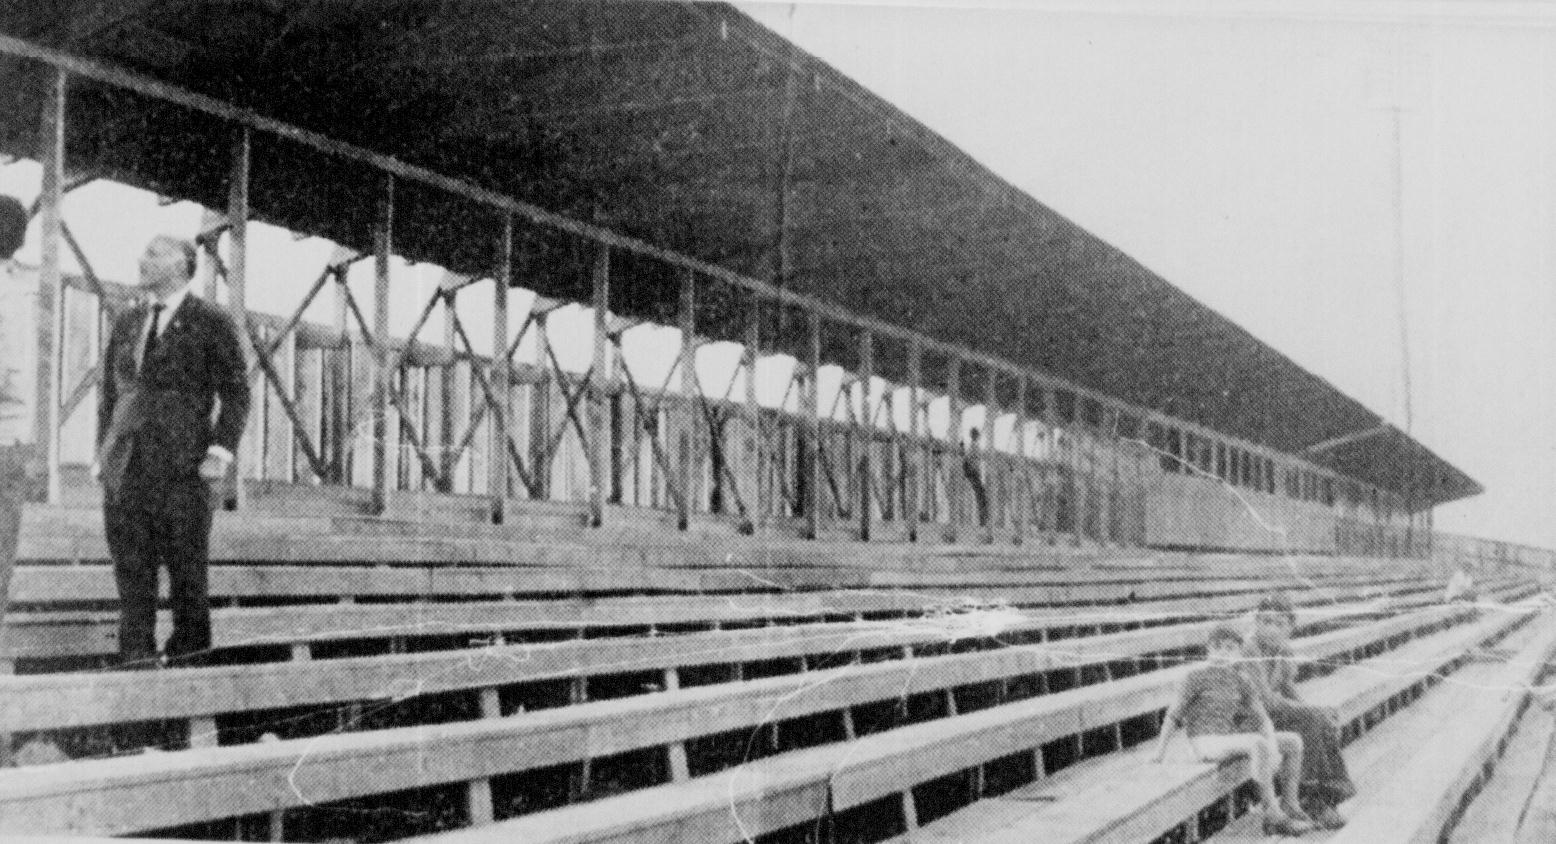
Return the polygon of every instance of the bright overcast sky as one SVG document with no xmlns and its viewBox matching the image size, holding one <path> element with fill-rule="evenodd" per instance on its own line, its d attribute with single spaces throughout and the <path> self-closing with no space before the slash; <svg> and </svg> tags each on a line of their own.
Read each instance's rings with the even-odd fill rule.
<svg viewBox="0 0 1556 844">
<path fill-rule="evenodd" d="M 1014 184 L 1124 251 L 1403 428 L 1406 422 L 1396 268 L 1396 165 L 1402 186 L 1404 277 L 1414 424 L 1417 437 L 1488 487 L 1486 495 L 1438 510 L 1438 528 L 1556 547 L 1556 523 L 1546 516 L 1556 496 L 1556 294 L 1552 283 L 1556 149 L 1551 57 L 1556 48 L 1556 2 L 1261 2 L 1250 0 L 1175 2 L 1012 0 L 988 3 L 742 3 L 743 9 L 924 122 Z"/>
</svg>

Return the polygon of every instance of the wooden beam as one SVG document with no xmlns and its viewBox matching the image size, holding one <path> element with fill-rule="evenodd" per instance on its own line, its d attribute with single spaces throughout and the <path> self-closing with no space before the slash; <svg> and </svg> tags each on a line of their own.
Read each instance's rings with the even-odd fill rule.
<svg viewBox="0 0 1556 844">
<path fill-rule="evenodd" d="M 670 427 L 676 440 L 668 445 L 677 457 L 677 483 L 680 487 L 678 506 L 679 527 L 684 530 L 689 526 L 692 490 L 692 465 L 696 451 L 696 424 L 691 405 L 697 401 L 698 385 L 695 369 L 697 352 L 695 307 L 696 303 L 695 276 L 691 271 L 682 271 L 681 278 L 678 323 L 681 336 L 680 364 L 681 368 L 681 398 L 685 406 L 674 408 L 675 424 Z"/>
<path fill-rule="evenodd" d="M 922 394 L 922 364 L 923 352 L 921 344 L 912 340 L 908 345 L 908 379 L 909 401 L 908 447 L 911 451 L 907 458 L 904 470 L 906 474 L 905 517 L 910 539 L 917 541 L 922 506 L 924 481 L 926 470 L 926 451 L 921 440 Z"/>
<path fill-rule="evenodd" d="M 872 468 L 871 454 L 874 444 L 874 416 L 870 399 L 874 367 L 874 350 L 873 335 L 867 331 L 860 334 L 860 370 L 858 374 L 859 382 L 862 386 L 861 418 L 855 421 L 860 434 L 861 451 L 857 473 L 859 480 L 859 538 L 863 541 L 870 540 L 873 502 L 871 498 Z"/>
<path fill-rule="evenodd" d="M 512 283 L 512 270 L 514 219 L 512 213 L 505 213 L 498 243 L 498 258 L 494 273 L 491 378 L 496 400 L 491 407 L 491 445 L 488 464 L 487 491 L 492 500 L 493 521 L 501 521 L 506 509 L 507 492 L 509 432 L 509 406 L 513 389 L 511 357 L 507 352 L 509 340 L 509 290 Z"/>
<path fill-rule="evenodd" d="M 377 199 L 373 232 L 375 271 L 373 344 L 375 377 L 372 398 L 373 473 L 372 506 L 374 514 L 382 514 L 387 507 L 388 487 L 388 455 L 387 450 L 389 399 L 392 389 L 391 350 L 389 340 L 389 284 L 394 204 L 394 178 L 386 174 Z"/>
<path fill-rule="evenodd" d="M 752 467 L 748 475 L 755 485 L 753 511 L 749 515 L 753 532 L 759 530 L 764 524 L 770 502 L 770 485 L 767 481 L 766 462 L 766 443 L 761 427 L 762 414 L 757 391 L 757 369 L 760 358 L 760 316 L 761 300 L 752 296 L 748 301 L 748 308 L 746 316 L 744 361 L 746 369 L 745 412 L 753 447 L 751 453 Z"/>
<path fill-rule="evenodd" d="M 65 300 L 60 258 L 65 149 L 67 77 L 63 70 L 53 70 L 49 74 L 42 110 L 39 136 L 43 142 L 39 158 L 42 168 L 40 219 L 41 251 L 40 282 L 37 330 L 37 374 L 34 409 L 35 439 L 45 457 L 47 468 L 47 501 L 58 504 L 62 495 L 61 472 L 60 403 L 64 388 Z"/>
<path fill-rule="evenodd" d="M 820 507 L 822 499 L 819 488 L 821 477 L 820 438 L 821 434 L 820 413 L 819 372 L 821 365 L 821 314 L 816 311 L 806 311 L 809 341 L 806 365 L 808 378 L 803 395 L 803 413 L 805 418 L 807 449 L 801 471 L 806 483 L 806 491 L 804 507 L 806 522 L 805 530 L 807 538 L 818 539 L 821 532 Z"/>
<path fill-rule="evenodd" d="M 228 292 L 227 311 L 240 332 L 247 329 L 249 316 L 246 301 L 247 225 L 250 210 L 249 197 L 251 162 L 251 137 L 248 127 L 237 127 L 233 134 L 228 192 L 227 223 L 229 230 L 229 255 L 226 264 L 226 279 Z M 241 446 L 235 450 L 229 477 L 233 478 L 233 506 L 243 508 L 245 499 L 243 456 L 246 450 Z M 239 343 L 244 352 L 246 371 L 252 369 L 252 343 Z M 255 425 L 245 425 L 243 438 L 253 440 Z M 255 395 L 261 399 L 264 394 L 260 389 Z"/>
<path fill-rule="evenodd" d="M 608 357 L 609 343 L 607 331 L 609 319 L 611 254 L 609 245 L 597 245 L 592 274 L 593 350 L 588 402 L 588 418 L 592 438 L 587 459 L 589 464 L 591 517 L 592 527 L 604 526 L 605 501 L 610 489 L 612 435 L 609 409 L 611 376 Z"/>
<path fill-rule="evenodd" d="M 961 532 L 967 511 L 965 490 L 967 483 L 959 458 L 964 451 L 961 436 L 964 409 L 961 393 L 961 381 L 962 359 L 953 355 L 948 362 L 947 385 L 948 411 L 947 452 L 953 459 L 953 466 L 942 467 L 947 474 L 946 487 L 950 501 L 948 520 L 947 540 L 958 541 L 962 536 Z"/>
</svg>

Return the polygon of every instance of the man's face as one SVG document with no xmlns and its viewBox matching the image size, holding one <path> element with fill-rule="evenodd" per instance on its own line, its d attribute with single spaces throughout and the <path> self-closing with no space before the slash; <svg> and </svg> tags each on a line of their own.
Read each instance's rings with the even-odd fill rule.
<svg viewBox="0 0 1556 844">
<path fill-rule="evenodd" d="M 1288 641 L 1292 630 L 1292 621 L 1285 613 L 1275 612 L 1260 612 L 1256 618 L 1256 634 L 1260 640 L 1272 645 L 1283 645 Z"/>
<path fill-rule="evenodd" d="M 1240 645 L 1229 639 L 1218 639 L 1207 648 L 1209 662 L 1214 665 L 1228 665 L 1235 661 L 1240 655 Z"/>
<path fill-rule="evenodd" d="M 186 253 L 179 244 L 166 237 L 157 237 L 150 242 L 141 256 L 139 264 L 141 289 L 155 296 L 163 297 L 176 291 L 188 282 Z"/>
</svg>

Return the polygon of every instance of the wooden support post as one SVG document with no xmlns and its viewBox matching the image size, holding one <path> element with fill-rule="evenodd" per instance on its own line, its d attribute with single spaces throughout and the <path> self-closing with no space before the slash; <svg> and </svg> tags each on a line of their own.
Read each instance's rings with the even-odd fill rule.
<svg viewBox="0 0 1556 844">
<path fill-rule="evenodd" d="M 948 416 L 947 440 L 949 453 L 955 458 L 961 457 L 964 447 L 961 437 L 964 410 L 961 393 L 961 359 L 953 356 L 949 359 L 947 381 Z M 948 525 L 946 539 L 953 543 L 959 540 L 962 524 L 966 519 L 966 491 L 968 486 L 960 459 L 953 459 L 953 465 L 945 468 L 949 476 L 946 481 L 949 503 Z"/>
<path fill-rule="evenodd" d="M 311 644 L 304 642 L 292 643 L 290 647 L 290 656 L 292 661 L 308 661 L 312 659 Z"/>
<path fill-rule="evenodd" d="M 914 797 L 911 786 L 901 793 L 901 802 L 905 829 L 910 830 L 916 829 L 920 826 Z"/>
<path fill-rule="evenodd" d="M 481 719 L 493 719 L 502 717 L 500 695 L 499 690 L 495 687 L 486 687 L 478 690 Z"/>
<path fill-rule="evenodd" d="M 982 454 L 978 456 L 978 464 L 984 489 L 985 512 L 978 515 L 984 523 L 980 525 L 979 537 L 981 542 L 992 543 L 1000 509 L 1005 503 L 998 495 L 1001 486 L 997 479 L 1001 476 L 1000 468 L 1004 462 L 997 452 L 995 446 L 995 424 L 998 416 L 997 397 L 998 370 L 993 367 L 988 367 L 984 401 L 985 415 L 983 436 L 981 442 Z"/>
<path fill-rule="evenodd" d="M 854 741 L 857 737 L 857 731 L 852 708 L 846 707 L 841 710 L 842 725 L 844 736 L 846 741 Z"/>
<path fill-rule="evenodd" d="M 509 409 L 512 392 L 512 366 L 509 354 L 509 292 L 512 282 L 513 239 L 514 219 L 510 212 L 504 215 L 502 230 L 497 245 L 497 261 L 494 270 L 493 314 L 493 333 L 491 357 L 491 381 L 498 400 L 490 412 L 491 446 L 488 464 L 487 493 L 491 498 L 493 521 L 500 522 L 505 514 L 508 491 L 508 465 Z"/>
<path fill-rule="evenodd" d="M 1079 544 L 1079 532 L 1075 530 L 1078 520 L 1075 510 L 1074 489 L 1073 483 L 1068 484 L 1063 469 L 1062 453 L 1069 450 L 1069 446 L 1059 447 L 1062 431 L 1057 406 L 1057 392 L 1046 385 L 1042 390 L 1044 422 L 1050 433 L 1051 448 L 1048 457 L 1048 463 L 1054 468 L 1055 476 L 1052 480 L 1054 495 L 1045 495 L 1045 500 L 1052 505 L 1053 511 L 1049 516 L 1050 531 L 1048 538 L 1051 545 L 1057 542 L 1061 524 L 1067 520 L 1070 525 L 1074 544 Z"/>
<path fill-rule="evenodd" d="M 203 748 L 212 748 L 218 746 L 218 730 L 213 716 L 203 716 L 189 719 L 188 725 L 189 737 L 189 745 L 190 749 Z"/>
<path fill-rule="evenodd" d="M 248 127 L 240 127 L 235 130 L 232 146 L 227 213 L 229 232 L 229 252 L 226 264 L 226 278 L 228 294 L 227 311 L 241 335 L 246 335 L 248 322 L 246 286 L 247 240 L 247 222 L 250 215 L 249 196 L 251 161 L 251 135 Z M 233 465 L 229 469 L 229 477 L 233 479 L 232 506 L 242 509 L 245 497 L 243 456 L 246 450 L 241 445 L 234 453 Z M 244 355 L 246 371 L 252 371 L 253 353 L 248 342 L 240 342 Z M 244 439 L 254 438 L 256 425 L 246 425 Z M 295 361 L 289 357 L 290 369 L 295 373 Z M 261 398 L 265 395 L 262 389 L 255 396 Z M 296 438 L 288 438 L 288 445 Z"/>
<path fill-rule="evenodd" d="M 65 298 L 60 256 L 65 155 L 65 108 L 67 93 L 67 74 L 62 70 L 50 69 L 41 115 L 39 160 L 42 167 L 39 207 L 41 258 L 37 315 L 37 373 L 35 387 L 34 441 L 45 458 L 47 470 L 47 501 L 52 504 L 60 503 L 62 493 L 60 425 L 64 390 Z"/>
<path fill-rule="evenodd" d="M 819 373 L 821 366 L 821 327 L 820 314 L 812 310 L 806 313 L 808 324 L 808 349 L 806 365 L 808 372 L 808 379 L 804 395 L 804 410 L 808 447 L 805 462 L 801 469 L 806 481 L 806 499 L 805 504 L 806 524 L 805 531 L 808 539 L 819 539 L 822 531 L 821 514 L 821 458 L 820 453 L 821 439 Z"/>
<path fill-rule="evenodd" d="M 690 779 L 689 764 L 685 742 L 672 742 L 667 747 L 670 772 L 672 782 L 680 782 Z M 667 692 L 672 692 L 680 688 L 678 669 L 671 667 L 664 670 L 664 687 Z"/>
<path fill-rule="evenodd" d="M 280 809 L 269 811 L 268 818 L 268 840 L 272 842 L 280 842 L 284 841 L 284 823 L 285 811 Z"/>
<path fill-rule="evenodd" d="M 1028 422 L 1027 418 L 1028 380 L 1025 375 L 1019 375 L 1017 382 L 1017 396 L 1013 425 L 1014 441 L 1013 456 L 1010 460 L 1010 474 L 1011 506 L 1013 513 L 1013 544 L 1020 545 L 1025 541 L 1031 511 L 1032 495 L 1029 487 L 1030 465 L 1027 453 L 1027 436 Z"/>
<path fill-rule="evenodd" d="M 752 462 L 750 471 L 744 474 L 753 480 L 751 511 L 747 513 L 752 532 L 759 530 L 764 524 L 769 505 L 770 484 L 766 482 L 766 442 L 761 429 L 761 409 L 758 398 L 757 383 L 757 368 L 760 357 L 760 310 L 761 300 L 752 296 L 745 328 L 745 359 L 746 371 L 745 408 L 749 434 L 752 438 L 753 448 L 749 455 Z"/>
<path fill-rule="evenodd" d="M 922 441 L 924 432 L 920 423 L 923 415 L 922 382 L 922 344 L 915 338 L 908 344 L 908 387 L 909 393 L 908 446 L 909 452 L 904 468 L 906 478 L 904 508 L 904 517 L 907 522 L 909 539 L 915 541 L 919 539 L 919 528 L 923 507 L 923 494 L 926 452 Z"/>
<path fill-rule="evenodd" d="M 474 826 L 480 826 L 492 823 L 494 819 L 494 810 L 490 778 L 479 778 L 467 782 L 467 806 L 469 825 Z"/>
<path fill-rule="evenodd" d="M 390 370 L 392 354 L 389 339 L 389 282 L 392 239 L 394 179 L 385 175 L 377 203 L 373 232 L 375 275 L 373 307 L 374 388 L 372 394 L 373 479 L 372 494 L 372 512 L 382 514 L 388 506 L 388 429 L 389 395 L 394 374 Z"/>
<path fill-rule="evenodd" d="M 695 311 L 696 302 L 695 275 L 689 270 L 682 273 L 678 319 L 681 336 L 681 406 L 674 410 L 677 424 L 670 426 L 675 440 L 669 445 L 677 457 L 680 490 L 678 519 L 680 529 L 685 530 L 689 526 L 693 489 L 692 481 L 694 456 L 697 452 L 696 419 L 695 407 L 698 401 L 698 382 L 695 368 L 697 352 Z"/>
<path fill-rule="evenodd" d="M 858 496 L 859 516 L 859 538 L 863 541 L 870 540 L 874 505 L 871 496 L 872 466 L 871 456 L 874 442 L 874 423 L 871 400 L 871 393 L 874 365 L 874 346 L 872 333 L 866 330 L 860 333 L 860 365 L 859 380 L 862 386 L 862 417 L 858 423 L 861 445 L 858 472 L 860 491 Z"/>
<path fill-rule="evenodd" d="M 461 414 L 456 399 L 456 382 L 459 372 L 458 358 L 451 357 L 448 363 L 439 367 L 437 378 L 438 406 L 437 410 L 438 430 L 437 436 L 427 440 L 437 444 L 438 449 L 435 462 L 440 472 L 439 491 L 453 492 L 459 489 L 455 479 L 458 457 L 455 453 L 462 417 L 469 413 Z M 442 293 L 443 319 L 442 346 L 451 352 L 457 347 L 458 339 L 455 318 L 458 308 L 457 294 L 461 288 L 454 288 Z M 492 357 L 494 363 L 499 354 L 495 352 Z"/>
<path fill-rule="evenodd" d="M 605 502 L 610 490 L 612 433 L 610 423 L 610 391 L 612 376 L 610 371 L 608 331 L 611 251 L 608 246 L 601 244 L 597 246 L 592 275 L 593 352 L 587 411 L 591 440 L 588 457 L 590 480 L 589 494 L 592 527 L 604 526 Z"/>
<path fill-rule="evenodd" d="M 539 377 L 532 385 L 531 420 L 529 438 L 531 471 L 536 485 L 535 498 L 547 501 L 551 495 L 551 458 L 547 451 L 548 443 L 551 437 L 551 409 L 557 378 L 548 363 L 550 355 L 549 324 L 549 310 L 536 313 L 532 316 L 536 338 L 536 358 Z"/>
</svg>

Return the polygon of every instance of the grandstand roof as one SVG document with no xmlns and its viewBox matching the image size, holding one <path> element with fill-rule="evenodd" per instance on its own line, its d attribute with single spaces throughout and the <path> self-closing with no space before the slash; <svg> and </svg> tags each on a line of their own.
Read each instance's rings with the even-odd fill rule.
<svg viewBox="0 0 1556 844">
<path fill-rule="evenodd" d="M 1477 483 L 1355 401 L 1109 245 L 1003 180 L 894 106 L 724 4 L 622 0 L 611 2 L 424 0 L 331 3 L 289 0 L 55 0 L 0 7 L 0 33 L 120 67 L 572 217 L 943 340 L 1039 369 L 1105 394 L 1311 459 L 1429 505 L 1481 492 Z M 220 208 L 225 193 L 228 134 L 220 119 L 90 81 L 72 87 L 68 156 L 72 167 Z M 263 220 L 366 248 L 378 175 L 371 165 L 264 133 L 255 135 L 252 207 Z M 497 220 L 450 193 L 404 182 L 396 188 L 396 252 L 460 270 L 489 268 Z M 576 239 L 528 229 L 515 281 L 552 297 L 588 298 L 587 251 Z M 674 312 L 678 288 L 672 271 L 622 260 L 613 308 L 658 319 Z M 36 121 L 0 122 L 0 150 L 30 155 Z M 37 114 L 38 84 L 0 87 L 4 114 Z M 698 325 L 736 337 L 718 302 L 703 303 Z M 827 340 L 829 358 L 850 361 L 852 343 L 841 337 Z M 880 354 L 876 372 L 890 378 L 900 372 L 900 356 Z M 18 79 L 16 60 L 5 58 L 0 75 Z"/>
</svg>

